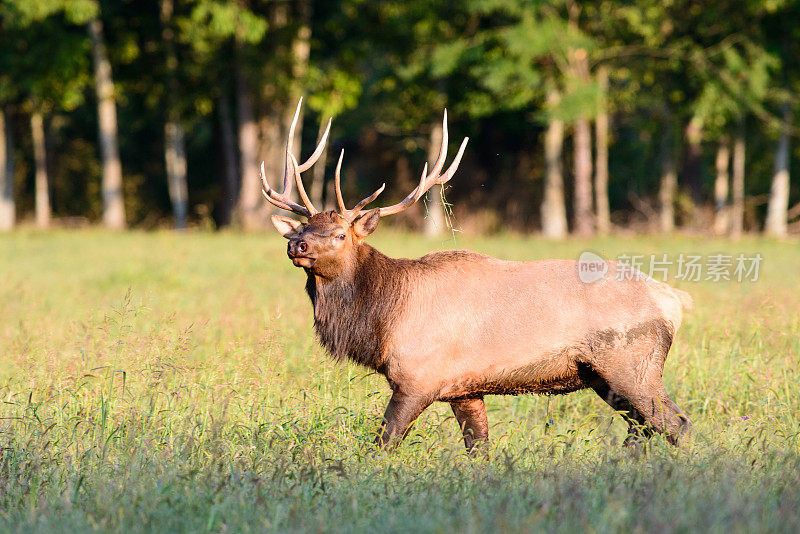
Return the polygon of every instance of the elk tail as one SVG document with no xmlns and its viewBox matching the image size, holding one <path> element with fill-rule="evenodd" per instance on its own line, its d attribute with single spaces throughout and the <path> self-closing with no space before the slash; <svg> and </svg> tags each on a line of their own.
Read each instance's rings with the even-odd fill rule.
<svg viewBox="0 0 800 534">
<path fill-rule="evenodd" d="M 684 291 L 674 288 L 670 288 L 675 296 L 681 303 L 681 307 L 685 310 L 689 310 L 693 308 L 694 302 L 693 297 L 688 293 Z"/>
</svg>

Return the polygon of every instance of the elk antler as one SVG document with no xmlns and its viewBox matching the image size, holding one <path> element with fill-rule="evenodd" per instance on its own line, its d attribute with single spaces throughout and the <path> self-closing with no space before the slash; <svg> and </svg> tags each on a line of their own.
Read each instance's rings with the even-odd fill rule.
<svg viewBox="0 0 800 534">
<path fill-rule="evenodd" d="M 341 180 L 341 168 L 344 152 L 342 148 L 337 164 L 335 172 L 335 191 L 340 215 L 349 222 L 353 222 L 358 216 L 362 208 L 374 200 L 385 188 L 385 184 L 382 184 L 380 188 L 371 195 L 365 198 L 358 203 L 351 209 L 347 209 L 342 196 L 340 184 Z"/>
<path fill-rule="evenodd" d="M 264 197 L 272 204 L 279 208 L 305 216 L 310 217 L 319 212 L 312 204 L 302 184 L 301 173 L 307 170 L 319 159 L 325 148 L 331 125 L 331 119 L 329 119 L 327 126 L 315 150 L 305 163 L 299 165 L 292 151 L 294 133 L 302 104 L 301 97 L 289 129 L 286 148 L 286 155 L 283 185 L 283 192 L 279 194 L 271 188 L 267 180 L 263 160 L 261 166 L 261 177 Z M 305 207 L 291 201 L 292 186 L 290 174 L 294 174 L 294 179 L 297 185 L 298 192 Z"/>
<path fill-rule="evenodd" d="M 279 208 L 309 217 L 319 213 L 307 195 L 302 182 L 301 173 L 310 168 L 319 158 L 325 148 L 331 125 L 330 119 L 317 147 L 306 162 L 300 165 L 292 152 L 294 133 L 302 103 L 301 97 L 290 127 L 287 142 L 283 187 L 283 193 L 278 193 L 271 188 L 267 180 L 263 161 L 261 165 L 261 176 L 264 197 L 271 203 Z M 443 129 L 442 142 L 438 156 L 429 175 L 427 163 L 425 164 L 420 181 L 416 188 L 399 203 L 388 207 L 379 208 L 380 217 L 396 214 L 403 211 L 415 203 L 435 184 L 443 184 L 451 179 L 458 167 L 468 141 L 465 136 L 452 163 L 445 173 L 441 174 L 445 161 L 448 143 L 447 112 L 445 108 L 443 119 Z M 376 199 L 385 188 L 385 183 L 372 194 L 359 202 L 351 209 L 346 208 L 341 191 L 341 167 L 344 153 L 342 149 L 335 171 L 335 190 L 339 214 L 349 222 L 355 221 L 364 207 Z M 290 174 L 294 174 L 294 180 L 297 185 L 299 195 L 305 207 L 291 201 L 292 184 Z"/>
<path fill-rule="evenodd" d="M 445 173 L 441 174 L 445 161 L 448 143 L 447 112 L 445 108 L 443 119 L 443 129 L 442 142 L 437 160 L 434 164 L 430 174 L 427 173 L 427 163 L 425 164 L 420 181 L 416 188 L 399 203 L 391 206 L 378 208 L 380 217 L 392 215 L 403 211 L 415 203 L 435 184 L 443 184 L 450 180 L 457 169 L 469 139 L 465 137 L 452 163 Z M 335 188 L 340 214 L 347 220 L 351 222 L 357 219 L 361 210 L 378 196 L 385 189 L 385 183 L 371 195 L 361 201 L 353 208 L 349 210 L 345 207 L 340 188 L 340 172 L 344 150 L 341 151 L 335 174 Z"/>
<path fill-rule="evenodd" d="M 396 214 L 403 211 L 412 205 L 417 201 L 435 184 L 443 184 L 450 180 L 457 169 L 469 139 L 468 136 L 464 138 L 455 157 L 445 173 L 441 174 L 445 161 L 448 143 L 447 112 L 445 108 L 443 119 L 443 126 L 442 143 L 438 157 L 434 164 L 430 174 L 427 173 L 427 162 L 425 165 L 418 186 L 404 199 L 400 203 L 387 207 L 380 208 L 380 217 Z"/>
</svg>

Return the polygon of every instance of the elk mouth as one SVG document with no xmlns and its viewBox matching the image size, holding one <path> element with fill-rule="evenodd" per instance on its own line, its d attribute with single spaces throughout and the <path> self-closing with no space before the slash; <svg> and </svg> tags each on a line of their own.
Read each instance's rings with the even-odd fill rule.
<svg viewBox="0 0 800 534">
<path fill-rule="evenodd" d="M 317 258 L 309 256 L 293 254 L 287 254 L 295 266 L 309 269 L 312 268 Z"/>
</svg>

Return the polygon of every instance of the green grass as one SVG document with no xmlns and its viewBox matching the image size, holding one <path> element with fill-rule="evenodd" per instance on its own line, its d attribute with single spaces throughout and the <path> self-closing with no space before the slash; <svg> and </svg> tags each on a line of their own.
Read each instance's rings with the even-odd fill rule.
<svg viewBox="0 0 800 534">
<path fill-rule="evenodd" d="M 694 421 L 694 441 L 679 451 L 655 437 L 645 450 L 631 451 L 620 446 L 626 424 L 590 392 L 557 397 L 489 397 L 487 401 L 493 444 L 488 462 L 465 455 L 449 407 L 437 404 L 422 415 L 405 442 L 393 453 L 376 452 L 370 445 L 389 393 L 383 379 L 359 367 L 333 363 L 314 340 L 303 274 L 284 257 L 285 242 L 275 235 L 133 233 L 121 235 L 86 231 L 0 235 L 0 530 L 20 532 L 83 531 L 383 531 L 596 531 L 799 532 L 800 524 L 800 248 L 794 243 L 647 237 L 554 243 L 518 237 L 456 238 L 456 245 L 507 258 L 577 257 L 586 248 L 611 258 L 621 253 L 761 253 L 764 259 L 757 283 L 674 283 L 693 294 L 697 305 L 684 322 L 664 371 L 667 390 Z M 434 241 L 382 229 L 371 242 L 389 255 L 412 256 L 453 245 L 453 239 Z"/>
</svg>

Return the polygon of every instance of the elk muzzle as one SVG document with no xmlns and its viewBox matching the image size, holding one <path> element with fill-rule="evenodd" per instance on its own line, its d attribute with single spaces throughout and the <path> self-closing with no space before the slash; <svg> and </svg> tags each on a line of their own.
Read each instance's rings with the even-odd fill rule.
<svg viewBox="0 0 800 534">
<path fill-rule="evenodd" d="M 306 268 L 311 268 L 317 259 L 309 254 L 309 246 L 307 242 L 300 238 L 294 238 L 289 240 L 287 247 L 287 255 L 292 260 L 294 265 Z"/>
</svg>

